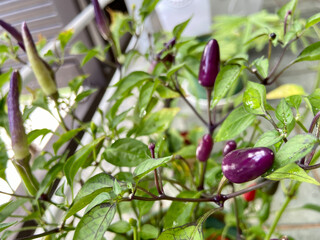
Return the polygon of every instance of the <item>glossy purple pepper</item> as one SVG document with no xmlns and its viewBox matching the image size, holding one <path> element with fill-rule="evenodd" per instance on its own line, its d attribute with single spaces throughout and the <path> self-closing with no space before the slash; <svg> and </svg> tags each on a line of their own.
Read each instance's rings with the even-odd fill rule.
<svg viewBox="0 0 320 240">
<path fill-rule="evenodd" d="M 274 161 L 274 154 L 272 150 L 268 148 L 262 147 L 253 148 L 241 149 L 235 150 L 229 153 L 223 158 L 222 165 L 222 171 L 225 177 L 230 181 L 234 183 L 242 183 L 247 182 L 253 180 L 258 177 L 265 173 L 272 165 Z"/>
<path fill-rule="evenodd" d="M 11 36 L 15 38 L 19 46 L 25 51 L 25 49 L 22 36 L 20 32 L 18 30 L 8 23 L 0 19 L 0 26 L 2 26 Z"/>
<path fill-rule="evenodd" d="M 237 143 L 233 140 L 229 140 L 231 141 L 227 141 L 224 147 L 223 152 L 223 156 L 227 155 L 228 153 L 236 149 L 237 147 Z"/>
<path fill-rule="evenodd" d="M 100 7 L 98 0 L 92 0 L 93 8 L 94 6 L 95 17 L 96 23 L 99 31 L 102 37 L 106 40 L 108 40 L 110 35 L 110 31 L 108 27 L 108 22 L 107 18 L 105 14 Z"/>
<path fill-rule="evenodd" d="M 202 137 L 201 141 L 198 146 L 196 150 L 196 156 L 198 160 L 202 162 L 206 162 L 210 156 L 213 146 L 213 140 L 211 135 L 210 134 L 206 134 Z"/>
<path fill-rule="evenodd" d="M 19 103 L 20 87 L 21 81 L 19 72 L 16 70 L 12 72 L 10 82 L 10 86 L 7 100 L 8 112 L 9 127 L 11 135 L 12 148 L 16 159 L 18 160 L 26 158 L 29 154 L 29 148 L 27 140 L 27 137 L 23 123 L 22 115 L 19 108 Z"/>
<path fill-rule="evenodd" d="M 200 64 L 199 75 L 199 82 L 203 87 L 212 88 L 214 87 L 214 84 L 217 76 L 220 70 L 220 59 L 219 46 L 218 42 L 214 39 L 211 39 L 207 44 L 203 52 Z"/>
</svg>

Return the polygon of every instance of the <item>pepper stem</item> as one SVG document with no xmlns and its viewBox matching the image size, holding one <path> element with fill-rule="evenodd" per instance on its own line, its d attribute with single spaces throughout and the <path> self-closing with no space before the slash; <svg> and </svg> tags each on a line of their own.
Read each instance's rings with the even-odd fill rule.
<svg viewBox="0 0 320 240">
<path fill-rule="evenodd" d="M 32 173 L 29 163 L 29 161 L 31 157 L 31 155 L 30 155 L 25 158 L 20 160 L 12 160 L 13 164 L 18 172 L 27 190 L 30 194 L 30 195 L 35 196 L 37 192 L 39 187 L 39 183 L 38 182 Z"/>
</svg>

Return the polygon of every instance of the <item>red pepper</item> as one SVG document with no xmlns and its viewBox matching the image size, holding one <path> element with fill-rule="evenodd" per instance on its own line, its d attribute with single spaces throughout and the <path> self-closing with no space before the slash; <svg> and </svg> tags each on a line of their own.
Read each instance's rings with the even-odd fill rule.
<svg viewBox="0 0 320 240">
<path fill-rule="evenodd" d="M 242 195 L 244 199 L 248 202 L 250 202 L 254 200 L 255 199 L 256 191 L 257 190 L 255 190 L 245 193 Z M 250 187 L 255 185 L 256 184 L 251 184 Z"/>
</svg>

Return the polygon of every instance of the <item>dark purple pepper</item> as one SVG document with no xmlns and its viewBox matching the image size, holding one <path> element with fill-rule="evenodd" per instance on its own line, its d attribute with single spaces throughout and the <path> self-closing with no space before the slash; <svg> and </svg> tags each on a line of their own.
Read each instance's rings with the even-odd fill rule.
<svg viewBox="0 0 320 240">
<path fill-rule="evenodd" d="M 272 33 L 269 35 L 270 39 L 274 40 L 276 38 L 276 34 L 274 33 Z"/>
<path fill-rule="evenodd" d="M 215 81 L 220 69 L 220 59 L 219 46 L 218 42 L 214 39 L 211 39 L 207 44 L 203 52 L 200 64 L 199 75 L 199 83 L 204 87 L 211 88 L 215 87 L 214 86 Z"/>
<path fill-rule="evenodd" d="M 19 72 L 16 69 L 11 76 L 10 83 L 10 87 L 7 100 L 8 112 L 9 127 L 11 135 L 12 147 L 16 159 L 18 160 L 26 158 L 30 154 L 27 139 L 27 137 L 23 123 L 22 115 L 19 108 L 19 103 L 20 87 L 21 81 Z"/>
<path fill-rule="evenodd" d="M 201 141 L 196 150 L 196 156 L 199 161 L 203 162 L 207 161 L 210 156 L 213 146 L 213 140 L 211 135 L 209 134 L 207 134 L 203 136 Z"/>
<path fill-rule="evenodd" d="M 15 38 L 18 43 L 18 44 L 25 52 L 25 49 L 22 36 L 20 32 L 18 30 L 8 23 L 0 19 L 0 26 L 1 26 L 11 35 Z"/>
<path fill-rule="evenodd" d="M 242 183 L 250 181 L 260 176 L 266 172 L 272 165 L 274 161 L 274 155 L 273 151 L 268 148 L 262 147 L 256 148 L 251 148 L 235 150 L 229 153 L 223 158 L 222 165 L 222 170 L 225 177 L 230 181 L 234 183 Z"/>
<path fill-rule="evenodd" d="M 236 149 L 237 147 L 237 143 L 233 140 L 229 140 L 231 141 L 227 141 L 224 147 L 223 152 L 223 156 L 227 155 L 228 153 Z"/>
<path fill-rule="evenodd" d="M 100 7 L 98 0 L 92 0 L 93 8 L 94 6 L 95 17 L 96 23 L 99 31 L 102 37 L 106 40 L 108 40 L 110 35 L 110 31 L 108 27 L 108 22 L 107 18 L 105 14 Z"/>
</svg>

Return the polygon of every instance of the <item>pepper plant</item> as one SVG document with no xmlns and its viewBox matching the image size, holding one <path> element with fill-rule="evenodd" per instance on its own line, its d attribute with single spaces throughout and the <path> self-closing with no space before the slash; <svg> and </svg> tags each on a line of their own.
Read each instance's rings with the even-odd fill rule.
<svg viewBox="0 0 320 240">
<path fill-rule="evenodd" d="M 314 65 L 313 70 L 319 72 L 312 92 L 306 92 L 302 86 L 288 82 L 283 84 L 279 82 L 291 67 L 302 62 L 320 60 L 319 13 L 306 19 L 299 18 L 296 10 L 297 0 L 291 0 L 274 14 L 263 11 L 248 17 L 220 17 L 213 26 L 213 34 L 205 37 L 183 37 L 182 33 L 190 19 L 176 26 L 172 32 L 149 34 L 150 46 L 147 52 L 139 52 L 137 48 L 121 51 L 120 39 L 127 31 L 139 41 L 145 20 L 154 9 L 157 1 L 144 1 L 137 14 L 131 16 L 113 11 L 110 25 L 97 0 L 92 0 L 95 11 L 97 28 L 107 43 L 106 47 L 87 48 L 82 42 L 71 43 L 72 30 L 62 32 L 58 37 L 60 55 L 50 51 L 44 55 L 40 54 L 26 23 L 22 24 L 21 32 L 2 20 L 0 24 L 6 31 L 2 36 L 1 65 L 10 58 L 32 68 L 41 89 L 32 89 L 32 102 L 23 106 L 19 99 L 24 84 L 17 68 L 0 75 L 1 86 L 9 84 L 9 92 L 1 92 L 1 126 L 11 139 L 11 145 L 7 146 L 1 141 L 0 177 L 7 182 L 6 165 L 12 162 L 21 178 L 25 195 L 0 190 L 0 194 L 12 196 L 11 201 L 0 205 L 0 222 L 1 239 L 10 239 L 18 232 L 29 230 L 29 235 L 19 239 L 74 239 L 78 240 L 109 239 L 157 239 L 161 240 L 180 239 L 298 239 L 293 236 L 284 236 L 276 227 L 291 201 L 299 192 L 300 184 L 320 184 L 310 173 L 320 167 L 319 159 L 320 76 L 319 65 Z M 69 80 L 69 95 L 62 95 L 55 81 L 55 71 L 64 61 L 65 52 L 84 55 L 82 65 L 95 58 L 119 70 L 121 78 L 107 91 L 114 90 L 108 101 L 108 109 L 97 109 L 101 122 L 84 123 L 74 114 L 79 102 L 95 91 L 81 88 L 86 76 L 82 75 Z M 38 108 L 57 113 L 56 117 L 61 127 L 55 132 L 45 128 L 26 131 L 24 125 Z M 41 154 L 31 154 L 33 141 L 52 133 L 58 139 Z M 205 110 L 190 101 L 190 94 L 203 91 L 206 102 Z M 278 212 L 271 211 L 272 203 L 277 202 L 276 191 L 282 191 L 286 199 Z M 78 143 L 78 150 L 71 154 L 58 150 L 71 139 Z M 135 71 L 129 71 L 137 58 L 144 59 L 144 66 Z M 295 57 L 287 63 L 282 63 L 290 47 Z M 85 131 L 90 141 L 81 140 L 77 134 Z M 72 118 L 72 125 L 65 122 L 62 111 Z M 27 54 L 27 63 L 19 55 L 19 48 Z M 112 62 L 106 58 L 106 51 L 111 51 L 114 57 Z M 39 168 L 46 173 L 41 180 L 36 173 Z M 251 28 L 243 33 L 243 24 L 250 24 Z M 308 204 L 309 209 L 319 209 L 318 205 Z M 30 226 L 23 224 L 31 220 L 37 224 Z M 12 157 L 6 154 L 5 148 L 13 152 Z M 183 113 L 186 108 L 190 110 L 186 118 Z M 276 50 L 281 53 L 279 57 L 273 57 Z M 237 92 L 238 85 L 243 87 Z"/>
</svg>

